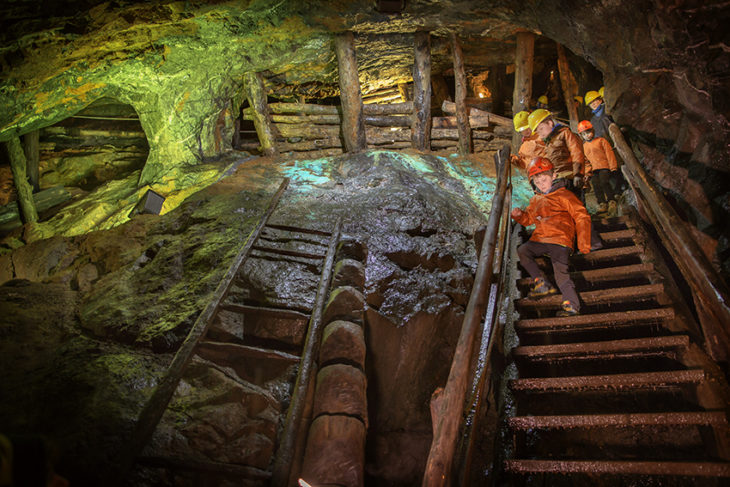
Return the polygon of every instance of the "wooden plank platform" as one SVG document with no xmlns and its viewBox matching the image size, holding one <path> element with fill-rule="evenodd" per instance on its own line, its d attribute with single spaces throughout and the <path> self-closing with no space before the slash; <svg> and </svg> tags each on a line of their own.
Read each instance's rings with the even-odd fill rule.
<svg viewBox="0 0 730 487">
<path fill-rule="evenodd" d="M 573 473 L 602 474 L 626 474 L 671 476 L 730 477 L 730 463 L 718 462 L 699 462 L 633 461 L 557 460 L 510 460 L 505 462 L 506 470 L 517 473 L 558 473 L 562 474 Z"/>
<path fill-rule="evenodd" d="M 577 331 L 581 329 L 612 327 L 624 325 L 632 325 L 642 323 L 658 323 L 675 318 L 674 308 L 656 308 L 653 309 L 578 315 L 569 317 L 555 317 L 521 320 L 515 323 L 515 328 L 518 332 L 559 331 Z"/>
<path fill-rule="evenodd" d="M 727 418 L 724 411 L 689 411 L 687 412 L 663 412 L 619 414 L 567 415 L 545 416 L 526 416 L 512 417 L 508 419 L 508 426 L 515 430 L 546 429 L 596 428 L 607 427 L 658 426 L 702 425 L 707 426 L 727 426 Z"/>
<path fill-rule="evenodd" d="M 689 347 L 689 337 L 685 335 L 676 335 L 674 336 L 664 336 L 630 339 L 550 345 L 519 346 L 513 349 L 513 354 L 517 357 L 532 360 L 544 360 L 574 358 L 589 358 L 610 355 L 620 355 L 631 353 L 665 352 Z"/>
<path fill-rule="evenodd" d="M 508 382 L 511 390 L 537 393 L 566 392 L 577 392 L 593 390 L 608 391 L 623 391 L 645 389 L 654 389 L 672 387 L 679 387 L 683 385 L 698 384 L 704 380 L 704 370 L 700 369 L 685 370 L 603 375 L 513 379 Z"/>
</svg>

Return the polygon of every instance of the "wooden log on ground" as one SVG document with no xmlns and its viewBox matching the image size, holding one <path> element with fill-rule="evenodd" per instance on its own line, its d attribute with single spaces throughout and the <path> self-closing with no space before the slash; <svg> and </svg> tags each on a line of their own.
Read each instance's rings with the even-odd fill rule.
<svg viewBox="0 0 730 487">
<path fill-rule="evenodd" d="M 497 115 L 497 114 L 476 108 L 471 107 L 467 107 L 467 112 L 470 117 L 470 125 L 472 118 L 475 120 L 487 119 L 490 124 L 498 125 L 504 127 L 510 128 L 510 130 L 513 130 L 513 122 L 510 118 Z M 456 115 L 456 105 L 452 102 L 444 102 L 441 107 L 443 112 L 450 115 Z M 471 128 L 475 128 L 474 124 Z"/>
<path fill-rule="evenodd" d="M 48 188 L 33 194 L 34 203 L 36 210 L 40 213 L 65 202 L 70 200 L 72 196 L 63 186 Z M 22 225 L 17 202 L 14 201 L 0 207 L 0 227 L 4 230 L 8 230 Z"/>
<path fill-rule="evenodd" d="M 412 120 L 411 116 L 399 115 L 364 115 L 364 122 L 366 125 L 383 127 L 410 127 Z"/>
<path fill-rule="evenodd" d="M 261 146 L 261 152 L 266 155 L 272 155 L 276 153 L 275 141 L 276 137 L 271 122 L 267 102 L 266 94 L 264 90 L 263 79 L 261 73 L 248 72 L 246 75 L 246 95 L 250 106 L 253 107 L 255 116 L 254 123 Z"/>
<path fill-rule="evenodd" d="M 364 332 L 361 326 L 347 321 L 337 320 L 327 325 L 324 329 L 320 351 L 320 364 L 325 365 L 335 363 L 343 363 L 356 365 L 364 371 L 366 351 Z"/>
<path fill-rule="evenodd" d="M 447 139 L 452 140 L 458 140 L 459 135 L 457 129 L 443 129 L 439 128 L 432 130 L 432 136 L 431 140 Z M 480 139 L 485 140 L 490 140 L 495 137 L 495 134 L 490 132 L 472 130 L 472 140 Z"/>
<path fill-rule="evenodd" d="M 28 133 L 23 136 L 24 151 L 26 158 L 26 171 L 28 180 L 34 193 L 40 191 L 39 180 L 39 130 L 35 130 Z"/>
<path fill-rule="evenodd" d="M 366 129 L 366 138 L 369 144 L 381 145 L 383 144 L 396 143 L 406 141 L 411 141 L 411 130 L 404 128 L 387 128 L 368 126 Z"/>
<path fill-rule="evenodd" d="M 411 126 L 413 147 L 420 150 L 427 150 L 430 145 L 431 131 L 431 85 L 430 81 L 431 71 L 430 34 L 425 31 L 417 31 L 415 35 L 415 44 L 413 74 L 414 85 L 413 94 L 414 111 L 413 122 Z"/>
<path fill-rule="evenodd" d="M 532 82 L 534 55 L 534 50 L 535 34 L 528 32 L 518 32 L 516 36 L 515 65 L 515 80 L 512 104 L 512 115 L 524 110 L 530 110 L 530 106 L 532 93 Z M 513 135 L 513 152 L 517 152 L 521 142 L 521 135 L 516 132 Z"/>
<path fill-rule="evenodd" d="M 463 54 L 460 42 L 455 33 L 452 33 L 452 46 L 454 62 L 455 90 L 455 99 L 456 121 L 459 134 L 459 140 L 458 149 L 460 154 L 464 155 L 473 151 L 472 146 L 470 119 L 467 111 L 466 102 L 466 95 L 467 91 L 466 78 L 464 67 Z"/>
<path fill-rule="evenodd" d="M 363 371 L 350 365 L 344 364 L 332 364 L 321 368 L 317 375 L 313 414 L 315 418 L 324 414 L 345 414 L 359 419 L 367 426 L 368 422 L 366 388 L 367 380 Z"/>
<path fill-rule="evenodd" d="M 565 51 L 564 46 L 556 42 L 558 57 L 558 67 L 563 96 L 568 112 L 571 130 L 577 133 L 578 117 L 577 108 L 576 108 L 573 97 L 577 95 L 578 91 L 576 80 L 572 75 Z"/>
<path fill-rule="evenodd" d="M 38 222 L 38 214 L 34 203 L 32 187 L 28 182 L 26 171 L 26 159 L 23 148 L 18 137 L 14 136 L 9 139 L 6 143 L 15 186 L 17 192 L 21 218 L 26 223 Z"/>
<path fill-rule="evenodd" d="M 456 116 L 448 116 L 444 117 L 432 117 L 432 130 L 437 129 L 449 128 L 458 129 L 458 122 Z M 469 116 L 469 128 L 486 128 L 490 126 L 490 121 L 488 117 L 476 116 Z"/>
<path fill-rule="evenodd" d="M 342 107 L 342 132 L 346 150 L 350 152 L 357 152 L 366 148 L 366 142 L 361 93 L 358 75 L 357 63 L 354 45 L 354 36 L 352 32 L 347 32 L 336 36 L 335 45 L 338 64 L 340 96 Z"/>
<path fill-rule="evenodd" d="M 309 431 L 302 469 L 302 478 L 310 484 L 315 486 L 334 485 L 346 487 L 362 487 L 364 483 L 364 473 L 366 429 L 363 423 L 354 418 L 343 416 L 320 416 L 312 422 Z"/>
</svg>

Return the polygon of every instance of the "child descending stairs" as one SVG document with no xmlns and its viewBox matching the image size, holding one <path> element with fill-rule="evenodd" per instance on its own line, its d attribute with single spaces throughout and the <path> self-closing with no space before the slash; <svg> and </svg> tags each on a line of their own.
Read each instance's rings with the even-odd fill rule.
<svg viewBox="0 0 730 487">
<path fill-rule="evenodd" d="M 692 485 L 713 486 L 730 485 L 730 439 L 726 411 L 730 402 L 730 391 L 723 371 L 703 350 L 697 324 L 662 256 L 634 213 L 619 217 L 593 220 L 605 244 L 603 249 L 586 254 L 574 254 L 570 259 L 570 274 L 582 303 L 579 316 L 555 317 L 563 299 L 559 293 L 534 299 L 520 298 L 514 302 L 520 318 L 513 323 L 520 343 L 510 351 L 518 374 L 508 382 L 513 401 L 504 425 L 512 444 L 505 445 L 504 478 L 500 485 L 642 485 L 663 486 Z M 531 281 L 526 277 L 517 281 L 517 288 L 527 297 Z M 537 261 L 546 273 L 552 272 L 549 263 Z"/>
</svg>

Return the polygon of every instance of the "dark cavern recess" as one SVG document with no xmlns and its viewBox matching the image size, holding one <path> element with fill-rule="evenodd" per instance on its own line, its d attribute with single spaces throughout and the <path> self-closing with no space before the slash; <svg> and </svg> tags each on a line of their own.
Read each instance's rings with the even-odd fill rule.
<svg viewBox="0 0 730 487">
<path fill-rule="evenodd" d="M 0 485 L 68 485 L 190 486 L 205 485 L 288 486 L 603 485 L 721 486 L 730 478 L 729 371 L 730 157 L 728 153 L 730 6 L 724 1 L 529 0 L 179 1 L 12 1 L 3 3 L 0 41 L 0 303 Z M 561 292 L 540 296 L 516 250 L 535 233 L 516 223 L 513 208 L 525 208 L 538 191 L 515 156 L 528 140 L 547 145 L 552 135 L 531 140 L 517 132 L 518 112 L 541 113 L 577 134 L 580 121 L 593 119 L 592 98 L 598 98 L 613 123 L 603 136 L 619 163 L 606 183 L 617 194 L 609 207 L 596 192 L 597 176 L 582 191 L 598 246 L 569 255 L 569 275 L 581 300 L 580 314 L 567 317 Z M 536 263 L 549 279 L 556 276 L 544 255 Z"/>
</svg>

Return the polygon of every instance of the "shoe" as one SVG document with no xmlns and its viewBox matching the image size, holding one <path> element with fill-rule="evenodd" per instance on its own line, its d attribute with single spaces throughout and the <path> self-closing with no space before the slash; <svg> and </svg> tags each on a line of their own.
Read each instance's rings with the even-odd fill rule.
<svg viewBox="0 0 730 487">
<path fill-rule="evenodd" d="M 617 204 L 615 200 L 612 200 L 608 202 L 607 211 L 609 217 L 613 217 L 617 216 Z"/>
<path fill-rule="evenodd" d="M 565 317 L 578 315 L 579 311 L 572 306 L 570 302 L 566 300 L 562 302 L 562 310 L 558 311 L 556 314 L 557 317 Z"/>
<path fill-rule="evenodd" d="M 528 298 L 537 298 L 545 296 L 552 294 L 555 294 L 559 291 L 554 287 L 541 278 L 535 278 L 528 293 Z"/>
<path fill-rule="evenodd" d="M 597 213 L 605 213 L 607 210 L 607 204 L 605 203 L 600 203 L 598 206 Z"/>
</svg>

